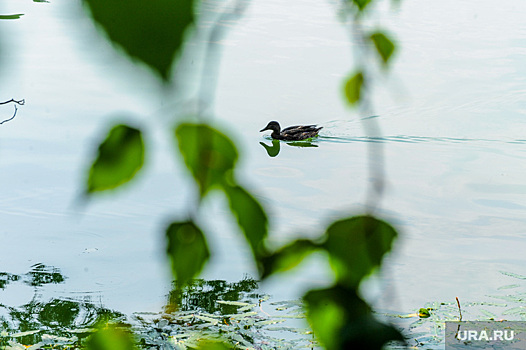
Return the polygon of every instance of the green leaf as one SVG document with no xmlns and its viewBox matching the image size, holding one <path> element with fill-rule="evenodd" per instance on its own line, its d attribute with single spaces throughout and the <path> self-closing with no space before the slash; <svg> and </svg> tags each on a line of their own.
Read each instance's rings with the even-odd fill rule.
<svg viewBox="0 0 526 350">
<path fill-rule="evenodd" d="M 148 65 L 166 81 L 169 77 L 170 70 L 175 57 L 182 46 L 186 29 L 193 23 L 194 17 L 193 9 L 194 5 L 193 0 L 156 0 L 152 1 L 136 0 L 84 0 L 93 18 L 105 32 L 110 40 L 124 50 L 128 56 L 140 60 Z"/>
<path fill-rule="evenodd" d="M 0 15 L 0 20 L 6 20 L 19 19 L 20 17 L 24 15 L 25 14 L 14 14 L 10 15 Z"/>
<path fill-rule="evenodd" d="M 371 1 L 372 0 L 352 0 L 353 3 L 358 7 L 359 11 L 363 11 L 366 7 Z"/>
<path fill-rule="evenodd" d="M 418 312 L 418 316 L 421 318 L 428 318 L 430 317 L 430 313 L 428 309 L 426 308 L 420 308 Z"/>
<path fill-rule="evenodd" d="M 167 253 L 171 261 L 172 271 L 180 286 L 186 285 L 190 280 L 198 275 L 208 260 L 210 255 L 205 236 L 198 226 L 192 221 L 174 222 L 166 229 L 167 243 Z"/>
<path fill-rule="evenodd" d="M 96 333 L 89 337 L 86 348 L 88 350 L 133 350 L 137 349 L 134 342 L 133 337 L 130 331 L 122 325 L 108 324 L 99 328 Z"/>
<path fill-rule="evenodd" d="M 362 72 L 358 72 L 349 78 L 345 83 L 344 91 L 348 102 L 352 105 L 354 105 L 360 101 L 362 87 L 364 79 Z"/>
<path fill-rule="evenodd" d="M 144 162 L 144 144 L 140 130 L 121 124 L 113 127 L 108 134 L 105 140 L 99 145 L 97 157 L 90 168 L 87 186 L 87 193 L 91 193 L 115 188 L 131 180 L 141 168 Z"/>
<path fill-rule="evenodd" d="M 387 65 L 388 62 L 395 50 L 395 45 L 383 32 L 377 32 L 370 35 L 370 40 L 372 40 L 383 62 L 384 66 Z"/>
<path fill-rule="evenodd" d="M 323 246 L 329 254 L 330 262 L 339 283 L 355 287 L 357 287 L 362 279 L 371 273 L 376 267 L 380 266 L 383 256 L 390 251 L 393 242 L 397 235 L 397 233 L 394 228 L 385 222 L 370 216 L 357 216 L 335 222 L 327 229 L 326 234 L 327 238 Z"/>
<path fill-rule="evenodd" d="M 267 236 L 268 219 L 264 210 L 259 202 L 247 191 L 242 187 L 238 185 L 232 185 L 225 183 L 223 188 L 228 199 L 232 213 L 236 216 L 238 224 L 249 244 L 256 260 L 267 254 L 265 247 L 263 242 Z"/>
<path fill-rule="evenodd" d="M 262 279 L 263 279 L 275 273 L 283 272 L 292 269 L 301 263 L 306 257 L 319 248 L 319 245 L 310 240 L 304 239 L 293 241 L 293 242 L 281 248 L 276 252 L 269 256 L 263 259 L 263 270 Z"/>
<path fill-rule="evenodd" d="M 215 129 L 205 124 L 197 124 L 185 123 L 178 126 L 175 131 L 175 135 L 179 149 L 186 165 L 199 185 L 201 197 L 205 195 L 212 186 L 216 185 L 221 185 L 232 178 L 232 172 L 238 157 L 238 154 L 234 144 L 227 136 Z"/>
<path fill-rule="evenodd" d="M 317 337 L 327 350 L 354 349 L 381 349 L 386 342 L 393 340 L 403 340 L 402 335 L 394 327 L 382 323 L 374 318 L 371 309 L 357 294 L 355 289 L 338 285 L 328 289 L 312 290 L 307 293 L 304 298 L 308 321 Z"/>
</svg>

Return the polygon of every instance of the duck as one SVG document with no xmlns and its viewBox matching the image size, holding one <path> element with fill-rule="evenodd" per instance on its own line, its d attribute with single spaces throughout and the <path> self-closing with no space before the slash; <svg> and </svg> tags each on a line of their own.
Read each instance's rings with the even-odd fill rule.
<svg viewBox="0 0 526 350">
<path fill-rule="evenodd" d="M 261 129 L 260 132 L 267 130 L 272 130 L 271 137 L 277 140 L 294 141 L 298 141 L 307 139 L 312 138 L 318 136 L 319 131 L 324 127 L 317 127 L 317 125 L 300 125 L 288 127 L 282 130 L 281 129 L 280 124 L 276 121 L 270 121 L 265 128 Z"/>
</svg>

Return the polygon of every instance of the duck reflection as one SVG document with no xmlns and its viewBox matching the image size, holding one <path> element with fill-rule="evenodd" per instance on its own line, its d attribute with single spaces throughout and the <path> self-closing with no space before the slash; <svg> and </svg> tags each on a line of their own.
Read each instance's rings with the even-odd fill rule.
<svg viewBox="0 0 526 350">
<path fill-rule="evenodd" d="M 260 145 L 264 147 L 269 157 L 275 157 L 279 154 L 280 150 L 280 145 L 281 141 L 280 140 L 272 139 L 272 143 L 273 144 L 269 145 L 263 142 L 260 142 Z M 285 142 L 287 145 L 295 147 L 318 147 L 318 145 L 313 143 L 310 141 L 294 141 L 290 142 Z"/>
</svg>

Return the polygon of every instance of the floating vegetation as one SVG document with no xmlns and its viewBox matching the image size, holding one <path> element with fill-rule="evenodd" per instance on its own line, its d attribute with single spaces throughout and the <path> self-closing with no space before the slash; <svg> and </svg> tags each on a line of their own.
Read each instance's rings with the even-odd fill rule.
<svg viewBox="0 0 526 350">
<path fill-rule="evenodd" d="M 133 338 L 140 349 L 195 349 L 206 339 L 223 342 L 234 349 L 312 349 L 321 348 L 307 324 L 302 300 L 272 301 L 270 296 L 259 292 L 257 280 L 246 278 L 237 282 L 196 280 L 183 288 L 175 283 L 172 291 L 168 294 L 166 307 L 158 312 L 137 312 L 128 316 L 84 300 L 62 299 L 41 300 L 39 293 L 26 305 L 15 307 L 0 304 L 0 349 L 12 350 L 23 349 L 84 349 L 99 325 L 109 323 L 116 329 L 123 328 Z M 445 321 L 477 321 L 526 320 L 526 295 L 522 275 L 503 273 L 507 277 L 519 280 L 519 283 L 505 285 L 497 289 L 501 294 L 488 295 L 486 301 L 472 301 L 430 302 L 408 314 L 380 313 L 379 315 L 391 319 L 402 331 L 410 348 L 443 349 L 444 343 Z M 37 264 L 27 273 L 21 276 L 0 271 L 0 288 L 8 288 L 10 284 L 19 283 L 42 288 L 48 284 L 63 283 L 66 279 L 57 268 Z M 402 345 L 392 344 L 391 349 L 405 349 Z"/>
<path fill-rule="evenodd" d="M 415 313 L 406 315 L 388 314 L 382 314 L 393 319 L 393 323 L 400 327 L 411 348 L 444 349 L 445 329 L 445 321 L 526 321 L 526 292 L 520 292 L 526 289 L 524 284 L 508 284 L 496 289 L 505 292 L 522 288 L 514 294 L 496 295 L 488 295 L 488 298 L 495 299 L 503 302 L 486 301 L 474 302 L 462 302 L 458 300 L 445 303 L 433 302 L 427 303 Z M 505 276 L 520 280 L 525 280 L 526 276 L 503 271 L 499 271 Z M 400 349 L 404 348 L 393 344 L 388 349 Z"/>
<path fill-rule="evenodd" d="M 307 324 L 300 301 L 278 302 L 270 302 L 270 296 L 254 293 L 255 289 L 232 292 L 237 287 L 246 286 L 251 280 L 245 280 L 232 284 L 224 283 L 224 281 L 208 281 L 198 280 L 194 282 L 202 294 L 206 290 L 217 299 L 211 304 L 208 298 L 201 298 L 203 304 L 194 304 L 191 311 L 186 305 L 185 310 L 167 312 L 153 313 L 133 313 L 134 323 L 139 325 L 136 329 L 139 337 L 141 346 L 146 347 L 161 348 L 168 343 L 173 346 L 188 348 L 196 347 L 199 340 L 205 338 L 222 340 L 236 348 L 249 349 L 289 349 L 314 348 L 318 347 L 310 329 L 306 328 Z M 179 295 L 178 300 L 195 300 L 195 296 L 189 295 L 196 291 L 189 288 Z M 226 288 L 222 291 L 217 289 L 218 284 Z M 222 300 L 234 296 L 233 300 Z M 231 293 L 222 293 L 228 289 Z"/>
<path fill-rule="evenodd" d="M 84 349 L 94 338 L 107 336 L 113 332 L 120 332 L 134 339 L 139 348 L 148 349 L 196 348 L 206 339 L 224 342 L 233 348 L 246 349 L 285 349 L 318 348 L 312 332 L 308 327 L 300 301 L 272 302 L 269 296 L 258 292 L 257 280 L 246 278 L 237 282 L 194 280 L 189 286 L 182 288 L 176 284 L 168 296 L 166 308 L 159 312 L 136 312 L 129 316 L 97 305 L 84 298 L 41 300 L 41 294 L 36 292 L 30 303 L 17 307 L 0 304 L 0 349 L 12 350 L 25 349 Z M 6 289 L 10 283 L 21 283 L 32 286 L 41 286 L 66 281 L 57 268 L 36 264 L 27 275 L 15 275 L 4 272 L 0 273 L 1 288 Z M 101 329 L 103 335 L 97 335 Z"/>
</svg>

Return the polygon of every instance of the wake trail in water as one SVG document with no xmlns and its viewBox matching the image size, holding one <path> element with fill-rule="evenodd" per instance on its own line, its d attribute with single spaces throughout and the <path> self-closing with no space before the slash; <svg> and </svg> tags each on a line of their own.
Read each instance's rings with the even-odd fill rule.
<svg viewBox="0 0 526 350">
<path fill-rule="evenodd" d="M 397 135 L 381 136 L 351 136 L 356 133 L 356 129 L 360 128 L 358 120 L 348 121 L 337 120 L 318 125 L 323 127 L 319 136 L 319 141 L 324 141 L 338 143 L 367 142 L 384 143 L 444 143 L 448 144 L 469 143 L 487 143 L 510 144 L 526 144 L 526 139 L 513 139 L 509 140 L 481 138 L 466 138 L 452 137 L 430 136 Z M 372 118 L 370 117 L 364 119 Z"/>
</svg>

